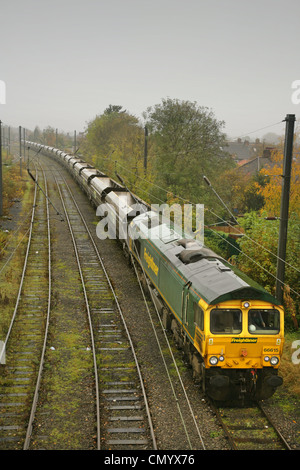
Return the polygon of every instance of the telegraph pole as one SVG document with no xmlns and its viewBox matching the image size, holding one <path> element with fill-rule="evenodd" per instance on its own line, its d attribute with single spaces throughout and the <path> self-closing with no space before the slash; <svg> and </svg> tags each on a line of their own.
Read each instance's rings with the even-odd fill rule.
<svg viewBox="0 0 300 470">
<path fill-rule="evenodd" d="M 21 126 L 19 126 L 19 148 L 20 164 L 20 175 L 22 178 L 22 141 L 21 130 Z"/>
<path fill-rule="evenodd" d="M 10 155 L 10 125 L 8 128 L 8 155 Z"/>
<path fill-rule="evenodd" d="M 26 140 L 25 128 L 23 128 L 23 147 L 24 163 L 26 159 L 26 149 L 25 138 Z"/>
<path fill-rule="evenodd" d="M 283 183 L 281 199 L 280 224 L 278 247 L 278 252 L 276 284 L 276 298 L 282 305 L 283 301 L 283 287 L 285 275 L 285 264 L 286 252 L 287 236 L 288 224 L 289 206 L 290 186 L 292 162 L 293 144 L 294 133 L 295 115 L 293 114 L 287 114 L 285 119 L 286 125 L 283 168 Z"/>
<path fill-rule="evenodd" d="M 2 122 L 0 119 L 0 217 L 2 217 L 3 213 L 3 195 L 2 176 Z"/>
<path fill-rule="evenodd" d="M 148 151 L 148 130 L 147 126 L 145 126 L 144 131 L 144 169 L 145 173 L 147 171 L 147 167 Z"/>
</svg>

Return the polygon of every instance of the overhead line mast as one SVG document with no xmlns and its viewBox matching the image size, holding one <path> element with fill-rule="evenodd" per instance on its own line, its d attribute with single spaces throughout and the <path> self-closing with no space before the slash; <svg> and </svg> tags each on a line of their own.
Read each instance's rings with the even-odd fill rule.
<svg viewBox="0 0 300 470">
<path fill-rule="evenodd" d="M 283 301 L 283 288 L 285 276 L 285 260 L 286 256 L 287 234 L 288 228 L 289 208 L 290 186 L 292 161 L 295 115 L 293 114 L 287 114 L 285 119 L 286 125 L 283 168 L 283 184 L 281 200 L 280 224 L 278 246 L 278 254 L 276 284 L 276 298 L 282 305 Z"/>
<path fill-rule="evenodd" d="M 3 214 L 3 195 L 2 178 L 2 122 L 0 119 L 0 218 Z"/>
</svg>

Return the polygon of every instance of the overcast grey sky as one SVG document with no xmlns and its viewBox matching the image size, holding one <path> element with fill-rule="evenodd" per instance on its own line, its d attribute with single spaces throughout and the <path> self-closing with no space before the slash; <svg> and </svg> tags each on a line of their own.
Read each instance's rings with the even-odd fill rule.
<svg viewBox="0 0 300 470">
<path fill-rule="evenodd" d="M 34 129 L 37 124 L 41 129 L 49 125 L 64 131 L 83 131 L 89 121 L 111 104 L 118 104 L 139 118 L 148 106 L 153 106 L 166 97 L 194 101 L 213 110 L 217 119 L 226 121 L 225 131 L 233 138 L 279 122 L 289 113 L 299 116 L 300 106 L 292 103 L 292 81 L 300 80 L 299 59 L 300 37 L 300 0 L 80 0 L 0 0 L 0 79 L 6 83 L 6 104 L 0 104 L 0 119 L 6 124 Z M 283 133 L 284 125 L 280 124 L 250 136 L 260 136 L 267 132 Z"/>
</svg>

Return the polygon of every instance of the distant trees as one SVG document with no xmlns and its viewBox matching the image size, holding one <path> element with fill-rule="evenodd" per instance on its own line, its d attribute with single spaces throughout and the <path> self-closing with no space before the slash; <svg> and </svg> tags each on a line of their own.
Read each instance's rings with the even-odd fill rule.
<svg viewBox="0 0 300 470">
<path fill-rule="evenodd" d="M 95 117 L 95 119 L 88 123 L 85 140 L 82 146 L 83 151 L 90 161 L 100 169 L 106 171 L 114 177 L 115 169 L 120 172 L 124 178 L 132 184 L 136 183 L 137 179 L 137 175 L 143 175 L 144 131 L 138 119 L 126 111 L 122 110 L 122 106 L 113 105 L 109 105 L 102 114 Z"/>
<path fill-rule="evenodd" d="M 108 108 L 105 109 L 104 114 L 121 113 L 126 113 L 126 110 L 123 110 L 122 112 L 122 106 L 118 105 L 111 105 L 111 103 L 108 107 Z"/>
<path fill-rule="evenodd" d="M 114 152 L 114 159 L 118 155 L 125 160 L 128 160 L 136 150 L 137 141 L 140 143 L 143 132 L 139 125 L 138 119 L 125 111 L 121 111 L 122 107 L 110 105 L 102 115 L 98 115 L 95 119 L 88 124 L 86 135 L 86 144 L 90 152 L 95 157 L 95 161 L 99 163 L 104 159 L 108 158 Z"/>
<path fill-rule="evenodd" d="M 33 132 L 28 134 L 28 140 L 34 141 L 42 144 L 60 148 L 61 149 L 67 149 L 67 148 L 71 149 L 73 144 L 73 138 L 68 134 L 61 132 L 57 132 L 53 127 L 49 126 L 42 130 L 37 126 L 36 126 Z"/>
</svg>

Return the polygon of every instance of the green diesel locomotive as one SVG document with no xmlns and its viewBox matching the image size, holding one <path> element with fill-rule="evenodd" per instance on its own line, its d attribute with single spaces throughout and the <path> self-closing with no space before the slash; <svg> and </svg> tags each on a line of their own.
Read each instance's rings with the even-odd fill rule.
<svg viewBox="0 0 300 470">
<path fill-rule="evenodd" d="M 201 384 L 204 391 L 213 399 L 222 401 L 237 400 L 241 402 L 249 399 L 258 400 L 270 397 L 282 382 L 282 378 L 277 374 L 284 341 L 284 312 L 277 300 L 257 284 L 199 242 L 191 238 L 182 238 L 181 231 L 164 223 L 155 212 L 147 212 L 134 218 L 129 226 L 129 249 L 150 280 L 157 305 L 165 328 L 172 331 L 178 344 L 185 352 L 193 369 L 194 376 Z"/>
</svg>

